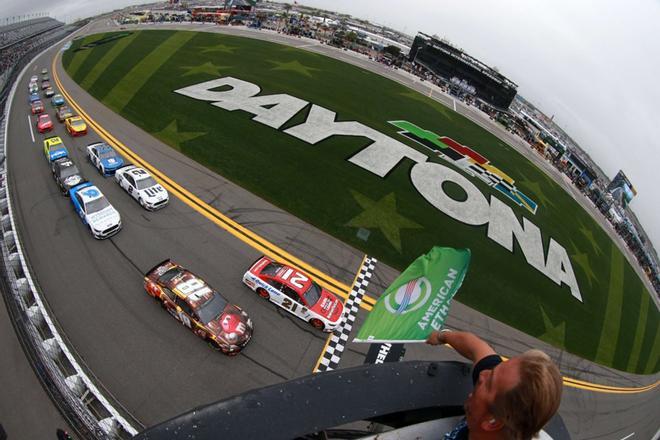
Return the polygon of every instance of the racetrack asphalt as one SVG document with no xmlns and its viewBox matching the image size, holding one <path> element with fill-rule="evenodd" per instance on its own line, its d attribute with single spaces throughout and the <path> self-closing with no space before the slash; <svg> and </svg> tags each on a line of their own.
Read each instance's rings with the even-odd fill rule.
<svg viewBox="0 0 660 440">
<path fill-rule="evenodd" d="M 258 387 L 309 374 L 323 348 L 326 335 L 258 298 L 240 282 L 242 274 L 259 254 L 173 197 L 166 209 L 153 213 L 146 212 L 109 178 L 102 178 L 85 159 L 84 147 L 100 138 L 93 132 L 82 138 L 70 138 L 58 122 L 54 133 L 60 135 L 85 176 L 95 183 L 121 213 L 124 228 L 117 236 L 105 241 L 95 241 L 77 218 L 68 199 L 58 193 L 43 154 L 42 136 L 35 132 L 36 143 L 31 140 L 28 124 L 29 107 L 25 90 L 29 76 L 43 67 L 49 67 L 56 52 L 53 48 L 36 61 L 20 81 L 8 130 L 8 156 L 13 198 L 27 255 L 52 311 L 79 354 L 105 388 L 147 427 L 191 408 Z M 65 89 L 85 111 L 129 148 L 208 204 L 301 259 L 345 283 L 350 285 L 363 255 L 209 171 L 149 135 L 101 105 L 69 79 L 58 62 L 57 71 Z M 199 338 L 186 331 L 143 292 L 142 273 L 164 258 L 172 258 L 198 274 L 249 313 L 255 322 L 255 336 L 242 355 L 230 359 L 210 350 Z M 560 413 L 574 438 L 622 438 L 634 432 L 636 438 L 650 438 L 657 432 L 660 389 L 638 394 L 605 394 L 565 387 Z M 447 323 L 450 327 L 474 331 L 489 341 L 501 354 L 510 356 L 531 347 L 542 348 L 558 361 L 565 375 L 608 385 L 639 386 L 654 382 L 659 376 L 636 376 L 601 367 L 555 349 L 455 302 Z M 386 67 L 314 42 L 267 32 L 254 32 L 239 28 L 222 28 L 212 25 L 198 25 L 195 29 L 229 32 L 288 44 L 334 56 L 390 76 L 393 72 Z M 452 350 L 410 344 L 405 359 L 460 359 Z M 375 297 L 398 273 L 379 263 L 368 292 Z M 347 367 L 363 363 L 366 346 L 349 343 L 340 366 Z M 89 33 L 118 29 L 110 21 L 100 20 L 87 27 Z M 411 80 L 414 89 L 427 87 Z M 364 319 L 364 312 L 359 312 L 357 325 Z M 141 28 L 164 28 L 160 25 Z"/>
</svg>

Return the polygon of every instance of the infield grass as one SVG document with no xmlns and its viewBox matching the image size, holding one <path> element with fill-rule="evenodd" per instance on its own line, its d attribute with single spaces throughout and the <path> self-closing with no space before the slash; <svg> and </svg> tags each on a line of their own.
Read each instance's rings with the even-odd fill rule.
<svg viewBox="0 0 660 440">
<path fill-rule="evenodd" d="M 216 34 L 153 30 L 138 32 L 88 49 L 76 50 L 98 36 L 77 40 L 62 58 L 68 73 L 95 97 L 138 126 L 212 170 L 321 229 L 401 270 L 434 245 L 471 248 L 471 268 L 456 299 L 490 316 L 587 359 L 630 372 L 650 373 L 659 371 L 659 315 L 637 274 L 598 224 L 563 189 L 511 147 L 483 129 L 439 103 L 386 78 L 321 55 L 263 41 Z M 486 237 L 487 226 L 470 226 L 454 220 L 430 205 L 410 184 L 411 161 L 405 160 L 383 179 L 346 161 L 370 142 L 363 138 L 335 136 L 312 146 L 281 131 L 305 121 L 309 106 L 278 131 L 251 120 L 253 115 L 240 111 L 229 112 L 172 91 L 223 76 L 230 76 L 260 85 L 262 94 L 285 93 L 335 111 L 339 121 L 357 121 L 424 152 L 420 146 L 401 136 L 387 120 L 404 120 L 472 147 L 515 180 L 516 186 L 540 205 L 535 216 L 476 179 L 468 177 L 485 195 L 491 194 L 511 206 L 520 222 L 524 216 L 541 229 L 546 253 L 551 237 L 567 250 L 582 293 L 583 303 L 576 300 L 565 285 L 560 287 L 527 264 L 516 242 L 513 254 Z M 458 199 L 464 195 L 462 189 L 448 185 L 447 192 Z M 368 241 L 362 241 L 356 234 L 361 227 L 370 231 Z M 145 66 L 144 59 L 158 60 Z"/>
</svg>

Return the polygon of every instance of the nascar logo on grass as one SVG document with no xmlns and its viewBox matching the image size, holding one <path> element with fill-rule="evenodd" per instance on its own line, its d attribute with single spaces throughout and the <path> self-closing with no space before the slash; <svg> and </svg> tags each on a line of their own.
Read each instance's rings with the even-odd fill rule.
<svg viewBox="0 0 660 440">
<path fill-rule="evenodd" d="M 473 183 L 460 173 L 439 163 L 429 162 L 427 155 L 380 132 L 356 121 L 336 121 L 336 112 L 287 94 L 259 95 L 261 90 L 258 85 L 232 77 L 223 77 L 178 89 L 173 92 L 195 99 L 210 102 L 214 106 L 229 111 L 241 110 L 254 115 L 252 120 L 278 130 L 305 108 L 310 107 L 305 122 L 285 129 L 281 132 L 313 145 L 333 136 L 356 136 L 370 139 L 372 143 L 349 158 L 349 162 L 382 178 L 386 178 L 391 171 L 406 159 L 415 162 L 410 171 L 410 180 L 415 189 L 435 208 L 457 221 L 470 226 L 488 225 L 487 237 L 511 252 L 514 248 L 514 239 L 520 247 L 527 263 L 559 286 L 564 284 L 570 288 L 571 295 L 582 302 L 581 292 L 566 250 L 551 237 L 546 248 L 540 229 L 524 216 L 521 223 L 512 208 L 493 195 L 489 199 Z M 536 212 L 536 204 L 513 187 L 508 188 L 502 184 L 498 190 L 503 194 L 505 189 L 515 196 L 514 201 L 527 204 L 526 209 Z M 443 187 L 444 182 L 451 182 L 461 187 L 468 196 L 463 200 L 455 200 L 446 193 Z M 494 174 L 495 168 L 491 167 L 490 172 Z"/>
<path fill-rule="evenodd" d="M 436 246 L 428 253 L 419 257 L 402 272 L 379 299 L 355 338 L 353 342 L 396 342 L 400 343 L 424 341 L 433 330 L 440 330 L 448 314 L 451 301 L 460 287 L 467 272 L 471 256 L 470 249 L 456 249 Z"/>
</svg>

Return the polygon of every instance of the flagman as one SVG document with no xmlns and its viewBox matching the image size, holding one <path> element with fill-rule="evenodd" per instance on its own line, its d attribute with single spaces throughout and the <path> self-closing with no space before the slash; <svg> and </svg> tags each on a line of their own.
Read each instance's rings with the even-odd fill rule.
<svg viewBox="0 0 660 440">
<path fill-rule="evenodd" d="M 556 412 L 559 406 L 562 392 L 562 379 L 557 367 L 547 354 L 539 350 L 530 350 L 505 362 L 487 343 L 472 333 L 444 330 L 431 332 L 426 342 L 432 345 L 448 344 L 464 357 L 472 361 L 474 368 L 472 373 L 474 386 L 464 405 L 466 417 L 450 432 L 444 435 L 444 440 L 478 440 L 482 439 L 493 440 L 505 439 L 510 440 L 529 440 L 540 431 Z"/>
</svg>

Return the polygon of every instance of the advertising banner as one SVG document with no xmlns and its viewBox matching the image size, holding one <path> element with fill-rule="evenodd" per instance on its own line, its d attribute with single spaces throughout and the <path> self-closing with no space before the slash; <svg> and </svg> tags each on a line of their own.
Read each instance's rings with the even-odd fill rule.
<svg viewBox="0 0 660 440">
<path fill-rule="evenodd" d="M 451 300 L 460 287 L 467 272 L 471 254 L 469 249 L 456 249 L 444 247 L 434 247 L 430 252 L 419 257 L 406 269 L 400 275 L 380 297 L 360 329 L 354 342 L 394 342 L 398 343 L 413 342 L 423 342 L 433 330 L 440 330 L 448 313 Z"/>
</svg>

